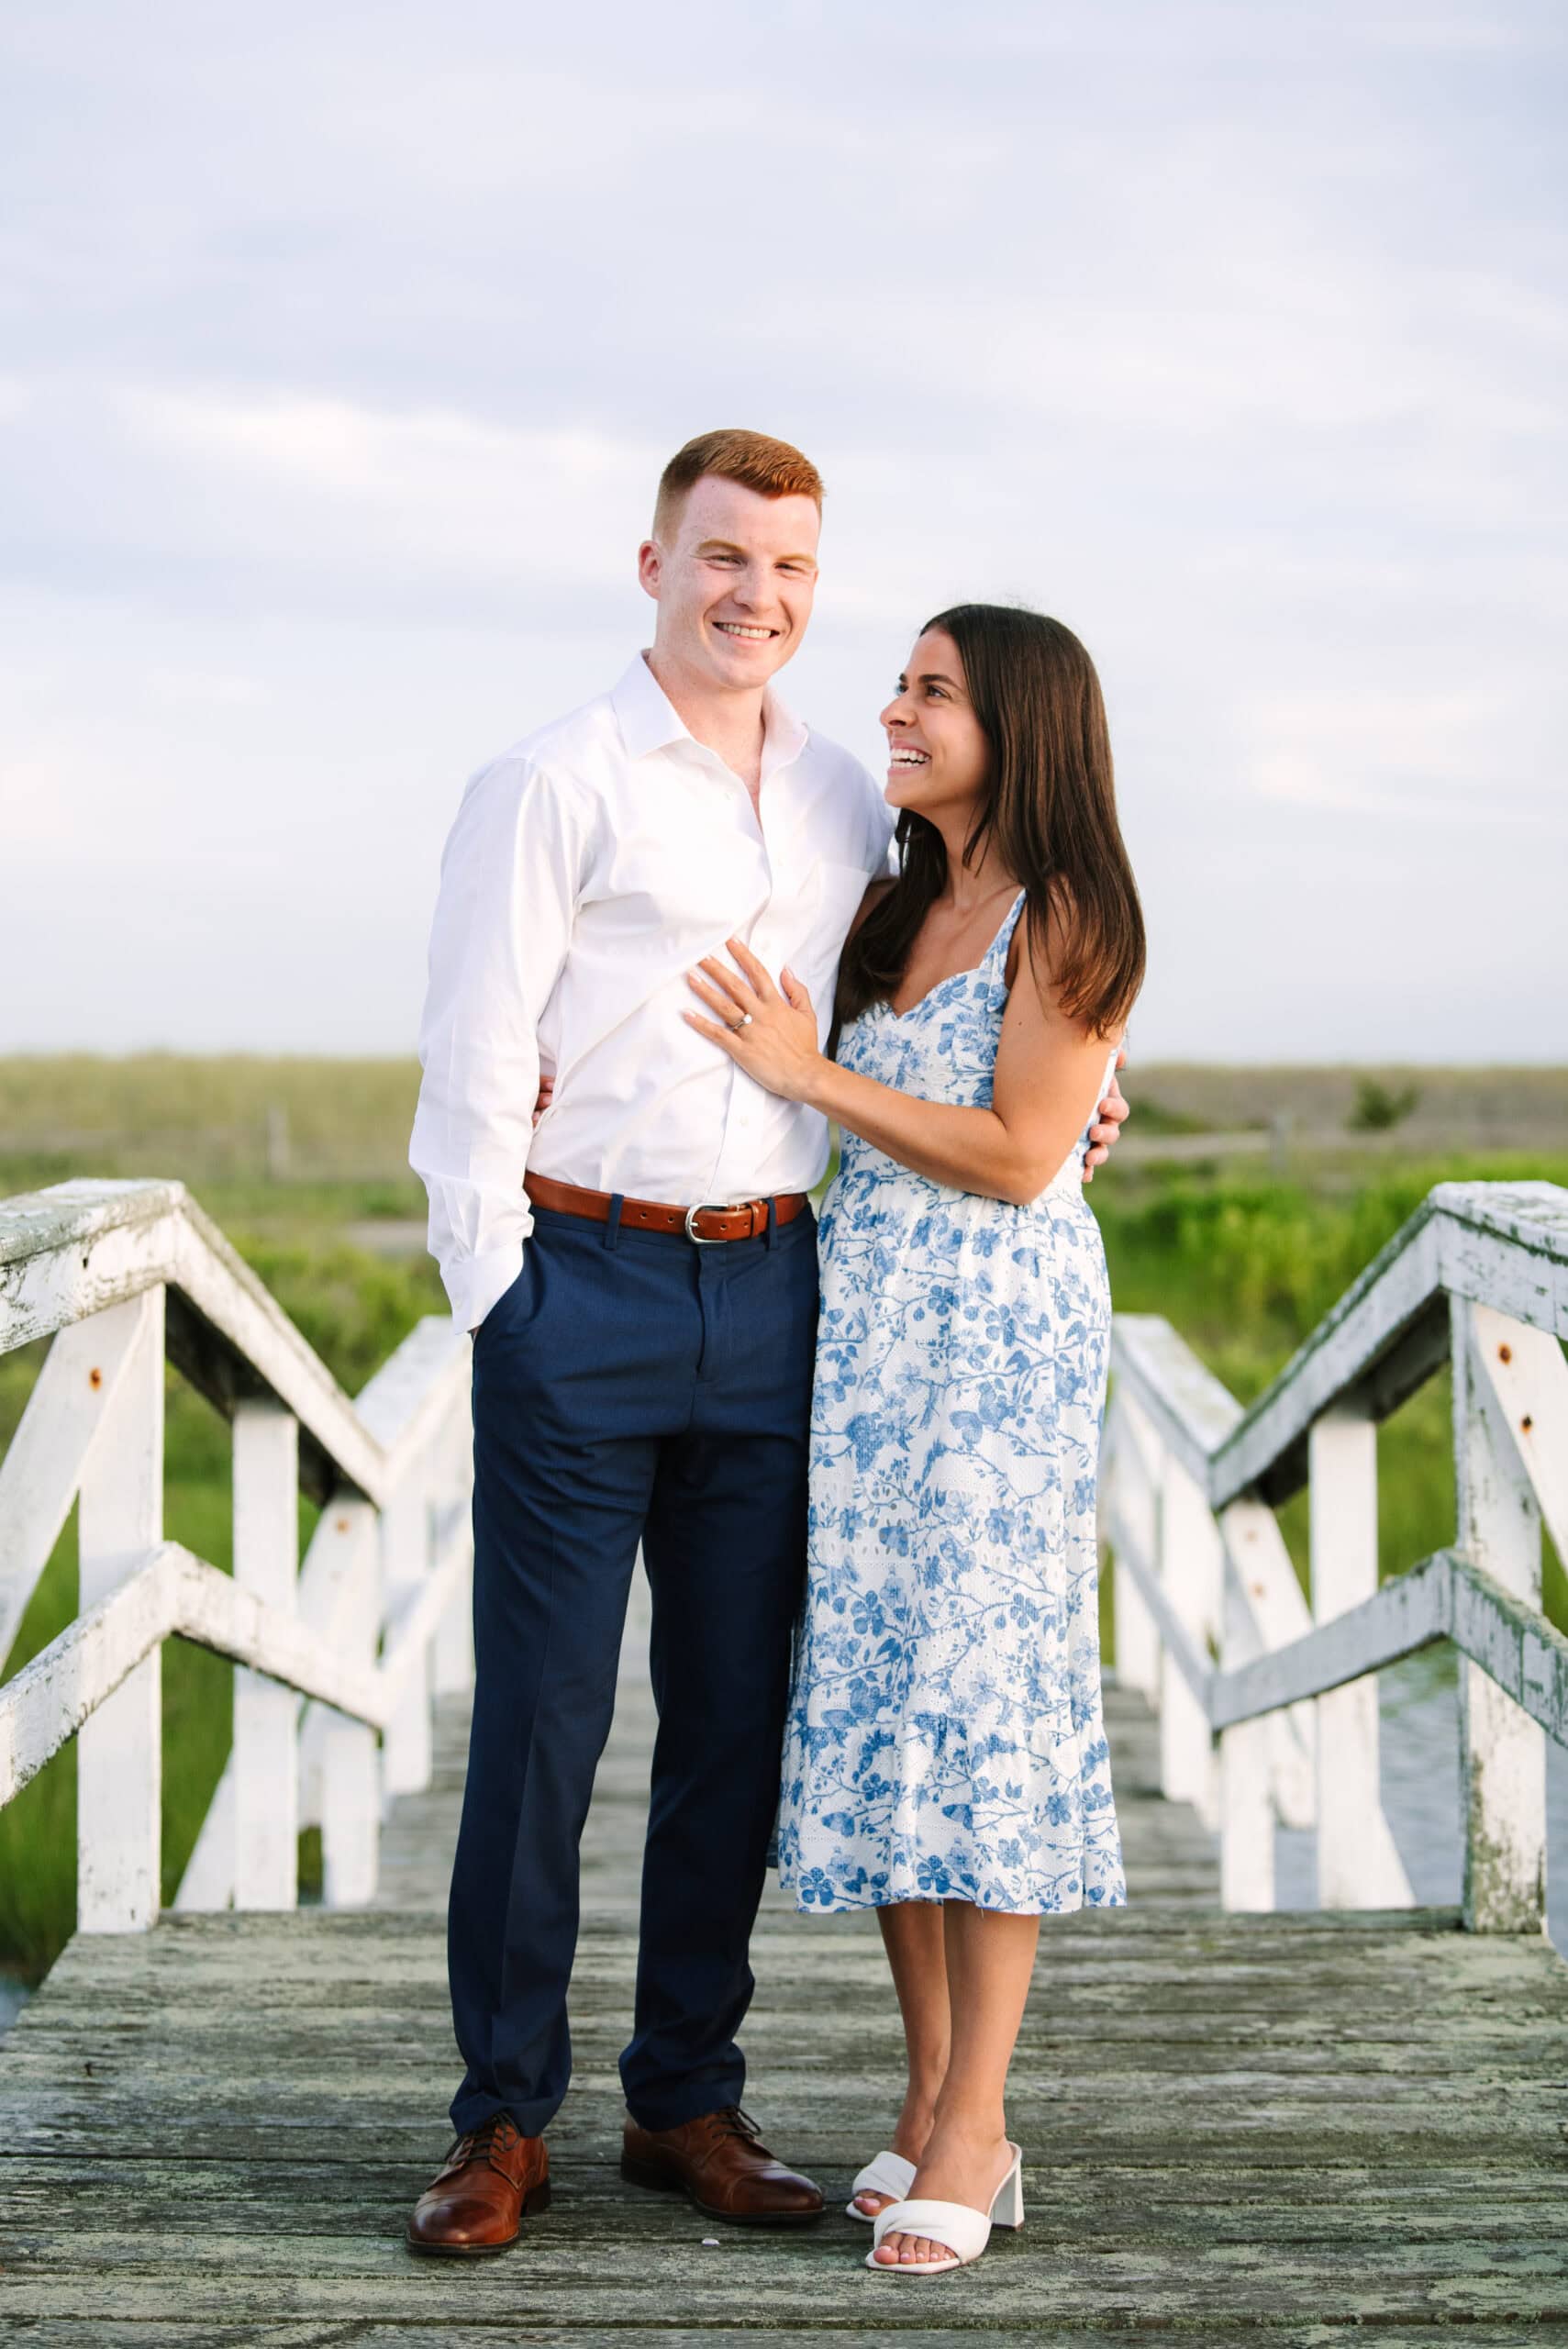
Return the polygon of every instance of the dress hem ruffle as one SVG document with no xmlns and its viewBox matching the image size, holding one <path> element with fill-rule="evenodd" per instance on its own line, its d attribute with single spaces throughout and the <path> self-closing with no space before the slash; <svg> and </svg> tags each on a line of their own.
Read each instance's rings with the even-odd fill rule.
<svg viewBox="0 0 1568 2349">
<path fill-rule="evenodd" d="M 802 1900 L 796 1888 L 781 1876 L 780 1887 L 792 1895 L 796 1914 L 822 1916 L 909 1904 L 943 1905 L 958 1900 L 989 1913 L 1040 1916 L 1076 1914 L 1085 1909 L 1103 1910 L 1129 1906 L 1126 1891 L 1116 1892 L 1097 1901 L 1081 1897 L 1075 1899 L 1024 1904 L 987 1900 L 962 1892 L 935 1893 L 917 1891 L 855 1895 L 837 1894 L 830 1899 Z"/>
</svg>

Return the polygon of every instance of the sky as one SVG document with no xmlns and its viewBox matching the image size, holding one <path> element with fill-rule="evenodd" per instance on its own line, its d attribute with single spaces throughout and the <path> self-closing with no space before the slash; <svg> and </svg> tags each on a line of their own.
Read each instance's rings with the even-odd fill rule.
<svg viewBox="0 0 1568 2349">
<path fill-rule="evenodd" d="M 1150 976 L 1131 1030 L 1136 1059 L 1568 1061 L 1564 196 L 1566 19 L 1560 6 L 1449 0 L 1097 0 L 696 7 L 458 0 L 434 6 L 165 0 L 156 10 L 9 0 L 0 46 L 0 1048 L 411 1052 L 440 847 L 466 776 L 513 740 L 610 684 L 651 630 L 633 567 L 662 461 L 695 431 L 746 424 L 803 445 L 828 482 L 817 617 L 783 687 L 809 722 L 880 766 L 876 717 L 923 618 L 961 597 L 1029 601 L 1075 629 L 1101 670 L 1125 829 L 1150 918 Z"/>
</svg>

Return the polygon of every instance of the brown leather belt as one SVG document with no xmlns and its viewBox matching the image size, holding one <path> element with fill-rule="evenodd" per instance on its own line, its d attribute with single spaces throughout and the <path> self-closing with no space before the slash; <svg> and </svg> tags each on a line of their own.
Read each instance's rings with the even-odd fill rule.
<svg viewBox="0 0 1568 2349">
<path fill-rule="evenodd" d="M 621 1226 L 686 1236 L 698 1245 L 759 1237 L 767 1232 L 769 1200 L 762 1198 L 734 1203 L 700 1202 L 689 1208 L 628 1197 L 622 1197 Z M 541 1208 L 601 1223 L 609 1222 L 613 1196 L 530 1173 L 525 1176 L 524 1188 L 529 1199 Z M 778 1195 L 773 1201 L 777 1226 L 786 1225 L 808 1207 L 806 1193 Z"/>
</svg>

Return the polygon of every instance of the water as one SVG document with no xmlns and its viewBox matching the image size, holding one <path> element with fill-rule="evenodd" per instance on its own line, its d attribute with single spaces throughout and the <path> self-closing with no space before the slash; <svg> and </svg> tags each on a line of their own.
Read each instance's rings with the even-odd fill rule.
<svg viewBox="0 0 1568 2349">
<path fill-rule="evenodd" d="M 1462 1850 L 1457 1656 L 1445 1645 L 1407 1658 L 1379 1675 L 1381 1776 L 1385 1812 L 1418 1905 L 1456 1906 L 1462 1898 Z M 1568 1751 L 1546 1740 L 1548 1814 L 1548 1930 L 1555 1946 L 1568 1954 Z M 1276 1901 L 1279 1909 L 1316 1907 L 1316 1837 L 1312 1830 L 1276 1830 Z"/>
<path fill-rule="evenodd" d="M 15 1978 L 0 1974 L 0 2040 L 4 2039 L 10 2027 L 31 1994 L 29 1987 Z"/>
</svg>

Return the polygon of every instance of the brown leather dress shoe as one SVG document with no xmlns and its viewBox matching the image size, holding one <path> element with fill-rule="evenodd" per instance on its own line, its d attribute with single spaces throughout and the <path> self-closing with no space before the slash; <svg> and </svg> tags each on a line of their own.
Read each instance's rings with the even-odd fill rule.
<svg viewBox="0 0 1568 2349">
<path fill-rule="evenodd" d="M 755 2123 L 737 2106 L 701 2115 L 677 2128 L 658 2132 L 643 2129 L 628 2117 L 624 2132 L 621 2175 L 630 2182 L 651 2188 L 684 2193 L 703 2213 L 720 2221 L 761 2225 L 806 2224 L 819 2218 L 824 2208 L 821 2189 L 809 2178 L 784 2166 L 760 2143 Z"/>
<path fill-rule="evenodd" d="M 407 2248 L 417 2254 L 450 2256 L 480 2256 L 506 2251 L 518 2241 L 522 2216 L 547 2209 L 550 2197 L 548 2154 L 543 2137 L 524 2137 L 506 2113 L 500 2113 L 455 2142 L 440 2171 L 417 2201 L 406 2229 Z"/>
</svg>

